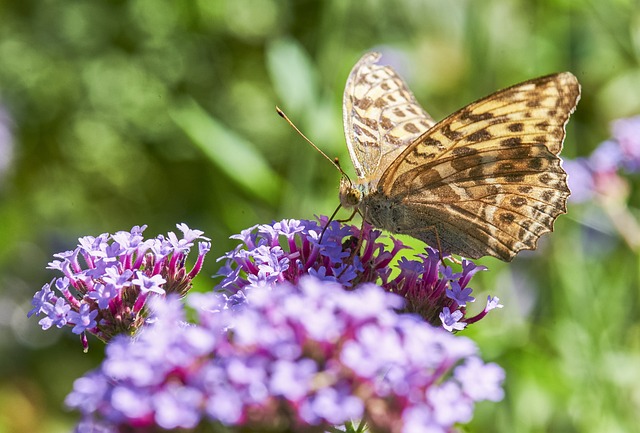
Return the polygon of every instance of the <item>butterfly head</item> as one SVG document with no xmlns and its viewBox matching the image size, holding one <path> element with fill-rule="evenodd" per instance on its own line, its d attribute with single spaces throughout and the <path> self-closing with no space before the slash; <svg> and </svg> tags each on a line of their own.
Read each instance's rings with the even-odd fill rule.
<svg viewBox="0 0 640 433">
<path fill-rule="evenodd" d="M 341 205 L 347 209 L 355 207 L 359 205 L 362 200 L 363 195 L 363 191 L 352 184 L 352 182 L 347 177 L 342 177 L 340 182 L 340 186 L 339 195 Z"/>
</svg>

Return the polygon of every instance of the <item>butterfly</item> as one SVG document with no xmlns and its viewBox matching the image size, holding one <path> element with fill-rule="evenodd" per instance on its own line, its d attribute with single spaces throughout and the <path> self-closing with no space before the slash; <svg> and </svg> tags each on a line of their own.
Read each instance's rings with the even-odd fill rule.
<svg viewBox="0 0 640 433">
<path fill-rule="evenodd" d="M 343 97 L 343 120 L 347 146 L 358 178 L 355 183 L 343 177 L 340 186 L 340 202 L 343 207 L 357 209 L 366 221 L 375 226 L 393 233 L 410 235 L 440 249 L 442 253 L 449 253 L 475 259 L 489 255 L 508 262 L 522 249 L 535 249 L 540 236 L 552 230 L 555 219 L 566 210 L 566 202 L 570 193 L 559 155 L 565 135 L 565 126 L 580 97 L 580 86 L 574 74 L 564 72 L 532 79 L 499 91 L 470 104 L 437 123 L 420 106 L 406 84 L 391 67 L 378 65 L 379 53 L 368 53 L 361 58 L 350 72 Z"/>
</svg>

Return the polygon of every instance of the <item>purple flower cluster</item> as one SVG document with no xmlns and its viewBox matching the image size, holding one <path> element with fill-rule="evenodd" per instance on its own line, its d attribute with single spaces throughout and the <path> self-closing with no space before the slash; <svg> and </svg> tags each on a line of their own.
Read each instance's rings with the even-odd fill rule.
<svg viewBox="0 0 640 433">
<path fill-rule="evenodd" d="M 571 198 L 572 202 L 582 202 L 592 199 L 595 195 L 614 196 L 618 190 L 621 194 L 625 194 L 626 185 L 618 172 L 622 170 L 628 173 L 638 173 L 640 169 L 640 116 L 615 120 L 611 126 L 612 138 L 604 142 L 589 156 L 565 161 L 564 166 L 569 175 L 569 185 L 572 192 Z"/>
<path fill-rule="evenodd" d="M 60 271 L 65 276 L 55 278 L 34 295 L 32 302 L 33 308 L 27 315 L 45 315 L 38 323 L 44 328 L 71 326 L 73 333 L 80 335 L 85 351 L 88 347 L 86 331 L 105 341 L 109 341 L 117 334 L 133 335 L 144 323 L 148 315 L 145 305 L 150 296 L 175 293 L 183 297 L 191 287 L 191 280 L 199 273 L 205 256 L 210 248 L 210 242 L 200 242 L 198 259 L 190 272 L 185 269 L 185 260 L 196 239 L 209 240 L 202 236 L 202 231 L 189 229 L 185 224 L 177 224 L 183 235 L 181 240 L 171 231 L 166 238 L 161 235 L 153 239 L 144 240 L 142 233 L 146 227 L 135 226 L 130 232 L 121 231 L 112 235 L 105 233 L 97 237 L 89 236 L 80 238 L 76 249 L 53 255 L 58 259 L 50 263 L 48 268 Z"/>
<path fill-rule="evenodd" d="M 426 248 L 426 254 L 418 254 L 415 260 L 402 259 L 394 261 L 400 251 L 409 248 L 396 239 L 386 237 L 366 223 L 362 229 L 352 225 L 344 225 L 334 221 L 327 226 L 326 217 L 321 217 L 319 223 L 314 221 L 283 220 L 269 225 L 256 225 L 231 238 L 242 240 L 242 244 L 224 256 L 225 263 L 217 274 L 223 278 L 216 288 L 227 295 L 227 307 L 234 308 L 244 303 L 248 290 L 286 281 L 296 284 L 304 275 L 312 275 L 322 280 L 337 282 L 350 288 L 366 282 L 376 283 L 388 291 L 403 296 L 406 300 L 403 311 L 418 314 L 433 325 L 441 325 L 450 331 L 463 329 L 466 325 L 481 320 L 492 308 L 501 307 L 498 298 L 489 297 L 485 309 L 474 317 L 466 317 L 466 305 L 476 300 L 471 296 L 472 290 L 468 285 L 473 275 L 486 268 L 463 258 L 460 272 L 455 272 L 452 267 L 441 262 L 438 250 Z"/>
<path fill-rule="evenodd" d="M 473 289 L 467 286 L 471 279 L 476 273 L 487 269 L 466 259 L 462 259 L 460 272 L 455 272 L 451 266 L 442 263 L 437 250 L 428 246 L 426 254 L 417 254 L 417 260 L 408 260 L 405 256 L 395 265 L 399 271 L 398 275 L 383 286 L 388 291 L 399 294 L 406 299 L 405 312 L 416 313 L 433 325 L 441 325 L 449 331 L 461 330 L 468 324 L 474 323 L 483 318 L 490 311 L 495 308 L 503 308 L 497 297 L 488 297 L 484 310 L 472 317 L 467 317 L 467 303 L 473 303 L 475 299 L 471 294 Z"/>
<path fill-rule="evenodd" d="M 261 286 L 284 281 L 295 283 L 303 276 L 310 274 L 324 280 L 339 282 L 347 287 L 353 287 L 359 283 L 377 281 L 386 282 L 390 272 L 388 265 L 400 250 L 406 247 L 400 242 L 394 240 L 392 251 L 387 251 L 387 245 L 376 241 L 382 233 L 366 225 L 362 233 L 357 227 L 333 221 L 327 225 L 327 217 L 321 217 L 320 222 L 304 220 L 284 220 L 268 225 L 257 225 L 242 231 L 239 235 L 230 236 L 243 242 L 235 249 L 224 256 L 225 264 L 217 274 L 223 278 L 217 288 L 235 295 L 247 285 Z M 361 245 L 360 254 L 355 254 L 355 247 Z"/>
<path fill-rule="evenodd" d="M 107 357 L 100 368 L 77 380 L 66 401 L 67 405 L 81 411 L 85 417 L 76 432 L 101 431 L 155 431 L 159 429 L 195 429 L 204 424 L 221 423 L 236 431 L 278 431 L 321 432 L 333 426 L 362 419 L 376 432 L 450 432 L 454 424 L 470 421 L 476 401 L 501 399 L 504 373 L 497 365 L 483 363 L 477 356 L 477 349 L 470 340 L 431 326 L 417 316 L 396 313 L 404 301 L 400 296 L 389 293 L 374 284 L 364 284 L 349 292 L 339 283 L 307 276 L 298 278 L 296 283 L 256 281 L 243 286 L 246 298 L 243 308 L 225 309 L 227 299 L 218 293 L 192 294 L 186 299 L 197 312 L 197 324 L 185 325 L 185 314 L 177 297 L 153 300 L 154 322 L 143 329 L 134 339 L 118 336 L 107 345 Z"/>
</svg>

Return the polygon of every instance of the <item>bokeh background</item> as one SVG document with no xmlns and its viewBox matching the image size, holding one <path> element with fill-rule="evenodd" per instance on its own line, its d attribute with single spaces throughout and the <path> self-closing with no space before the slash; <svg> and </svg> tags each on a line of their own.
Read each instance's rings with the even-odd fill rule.
<svg viewBox="0 0 640 433">
<path fill-rule="evenodd" d="M 265 0 L 136 1 L 1 0 L 0 11 L 0 432 L 66 432 L 77 418 L 64 410 L 62 402 L 75 379 L 99 363 L 105 346 L 93 339 L 87 356 L 69 329 L 41 331 L 34 319 L 26 320 L 31 295 L 57 274 L 44 268 L 53 253 L 73 248 L 79 236 L 126 230 L 137 224 L 148 224 L 147 237 L 172 230 L 181 221 L 213 238 L 213 249 L 198 282 L 198 290 L 212 288 L 217 257 L 236 245 L 227 237 L 249 226 L 284 218 L 307 218 L 332 212 L 337 204 L 338 172 L 275 114 L 276 103 L 328 156 L 337 156 L 352 174 L 342 130 L 341 97 L 348 71 L 364 52 L 376 48 L 407 80 L 418 99 L 436 119 L 502 87 L 554 71 L 571 70 L 583 84 L 583 97 L 570 123 L 563 153 L 566 158 L 585 157 L 611 136 L 610 121 L 640 113 L 640 3 L 636 0 L 485 0 L 307 1 Z M 463 333 L 477 340 L 485 359 L 499 363 L 507 370 L 506 396 L 503 402 L 481 404 L 468 432 L 640 432 L 640 320 L 637 210 L 640 200 L 637 175 L 623 176 L 621 189 L 572 205 L 536 252 L 520 254 L 510 265 L 488 258 L 480 261 L 491 270 L 473 278 L 480 303 L 488 293 L 500 297 L 506 307 Z"/>
</svg>

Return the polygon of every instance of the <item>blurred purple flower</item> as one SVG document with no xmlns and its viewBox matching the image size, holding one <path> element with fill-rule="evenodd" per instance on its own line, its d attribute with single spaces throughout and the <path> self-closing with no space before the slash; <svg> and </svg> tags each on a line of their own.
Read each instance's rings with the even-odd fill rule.
<svg viewBox="0 0 640 433">
<path fill-rule="evenodd" d="M 592 199 L 595 193 L 595 183 L 594 174 L 586 158 L 578 158 L 574 160 L 564 160 L 563 167 L 568 175 L 567 181 L 571 192 L 569 199 L 572 202 L 577 203 L 581 203 Z"/>
<path fill-rule="evenodd" d="M 133 228 L 130 232 L 120 231 L 113 235 L 105 233 L 97 237 L 86 236 L 79 239 L 78 247 L 74 250 L 55 254 L 55 259 L 47 268 L 60 271 L 64 275 L 43 286 L 34 296 L 32 302 L 33 308 L 27 316 L 46 314 L 39 323 L 44 330 L 54 325 L 60 327 L 67 325 L 73 327 L 72 333 L 80 334 L 83 345 L 87 350 L 86 332 L 92 333 L 104 341 L 108 341 L 118 334 L 132 335 L 143 325 L 149 314 L 145 306 L 148 297 L 174 293 L 184 296 L 191 287 L 191 280 L 201 269 L 204 257 L 210 249 L 210 242 L 200 242 L 197 262 L 189 273 L 185 268 L 185 261 L 194 240 L 201 239 L 208 241 L 200 231 L 189 229 L 184 223 L 177 226 L 185 234 L 181 240 L 171 231 L 166 239 L 161 235 L 154 239 L 144 240 L 142 234 L 146 226 Z"/>
<path fill-rule="evenodd" d="M 568 181 L 571 192 L 570 201 L 578 203 L 593 199 L 596 195 L 612 197 L 627 197 L 627 185 L 618 172 L 624 170 L 630 173 L 637 173 L 640 169 L 640 116 L 615 120 L 611 126 L 612 138 L 601 143 L 588 158 L 578 158 L 574 160 L 565 160 L 563 166 L 569 175 Z"/>
<path fill-rule="evenodd" d="M 501 399 L 504 373 L 498 366 L 483 363 L 477 357 L 477 349 L 471 341 L 427 324 L 415 315 L 397 314 L 395 310 L 405 301 L 371 283 L 359 285 L 355 290 L 345 291 L 343 285 L 303 275 L 295 283 L 273 283 L 269 287 L 245 285 L 247 301 L 241 309 L 219 309 L 224 302 L 220 293 L 199 294 L 187 298 L 197 314 L 197 324 L 185 325 L 185 313 L 177 296 L 153 299 L 155 322 L 145 327 L 134 339 L 118 336 L 107 346 L 107 356 L 101 367 L 76 381 L 65 403 L 83 414 L 82 426 L 86 432 L 93 424 L 116 431 L 133 427 L 147 431 L 159 429 L 191 429 L 218 421 L 234 431 L 320 431 L 356 419 L 364 419 L 374 431 L 452 431 L 453 424 L 470 420 L 476 401 Z"/>
<path fill-rule="evenodd" d="M 460 382 L 466 395 L 475 400 L 483 400 L 500 401 L 504 397 L 504 393 L 503 389 L 495 386 L 495 383 L 500 383 L 504 380 L 505 376 L 504 370 L 494 363 L 485 364 L 480 358 L 474 356 L 467 359 L 465 363 L 455 368 L 454 375 Z"/>
<path fill-rule="evenodd" d="M 629 118 L 619 119 L 613 122 L 611 127 L 614 140 L 616 141 L 619 146 L 622 156 L 622 164 L 625 169 L 631 172 L 636 172 L 640 170 L 640 116 L 635 116 Z"/>
</svg>

